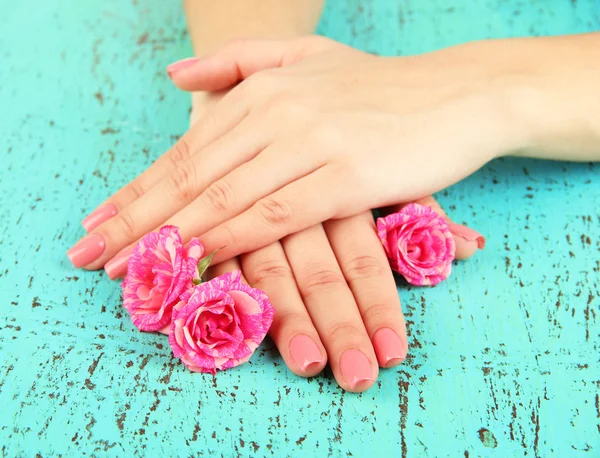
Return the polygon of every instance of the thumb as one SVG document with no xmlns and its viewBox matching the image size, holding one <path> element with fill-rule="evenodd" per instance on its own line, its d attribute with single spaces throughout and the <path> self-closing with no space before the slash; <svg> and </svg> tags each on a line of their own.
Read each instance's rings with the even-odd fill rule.
<svg viewBox="0 0 600 458">
<path fill-rule="evenodd" d="M 199 58 L 189 58 L 178 61 L 168 66 L 167 71 L 174 84 L 182 90 L 191 91 L 214 91 L 228 88 L 253 74 L 262 70 L 289 65 L 297 62 L 309 55 L 315 54 L 331 48 L 336 43 L 320 36 L 310 36 L 291 40 L 238 40 L 226 45 L 212 55 Z"/>
</svg>

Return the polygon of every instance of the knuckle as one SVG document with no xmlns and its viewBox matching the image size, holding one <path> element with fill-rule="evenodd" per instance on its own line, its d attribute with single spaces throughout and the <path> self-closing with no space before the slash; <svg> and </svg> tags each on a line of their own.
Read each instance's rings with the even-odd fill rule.
<svg viewBox="0 0 600 458">
<path fill-rule="evenodd" d="M 135 198 L 136 200 L 142 197 L 145 193 L 144 189 L 141 184 L 138 180 L 135 180 L 129 184 L 128 188 L 130 192 Z"/>
<path fill-rule="evenodd" d="M 394 321 L 393 309 L 392 304 L 380 302 L 376 302 L 365 306 L 361 308 L 361 317 L 365 323 L 374 322 L 381 322 L 392 325 Z"/>
<path fill-rule="evenodd" d="M 296 329 L 312 326 L 312 322 L 310 320 L 306 315 L 302 313 L 289 310 L 278 311 L 276 310 L 274 319 L 274 323 L 277 328 L 283 328 L 287 326 L 292 326 Z"/>
<path fill-rule="evenodd" d="M 186 161 L 186 164 L 179 164 L 169 177 L 170 183 L 170 188 L 173 196 L 183 202 L 188 203 L 192 201 L 195 197 L 195 176 L 196 178 L 195 168 L 192 161 Z"/>
<path fill-rule="evenodd" d="M 311 323 L 309 319 L 306 314 L 294 311 L 288 310 L 284 310 L 286 311 L 281 311 L 278 315 L 279 320 L 280 324 L 289 323 L 296 325 L 300 323 L 304 323 L 309 324 Z"/>
<path fill-rule="evenodd" d="M 188 140 L 184 137 L 180 138 L 167 153 L 167 157 L 171 162 L 174 167 L 178 167 L 180 163 L 187 160 L 191 155 L 191 146 Z"/>
<path fill-rule="evenodd" d="M 259 284 L 272 279 L 288 279 L 293 278 L 293 274 L 289 266 L 279 261 L 266 261 L 259 264 L 255 267 L 253 272 L 255 283 Z"/>
<path fill-rule="evenodd" d="M 289 203 L 271 198 L 266 198 L 258 202 L 258 211 L 268 225 L 273 226 L 280 226 L 288 224 L 293 216 L 293 210 Z"/>
<path fill-rule="evenodd" d="M 354 256 L 348 263 L 345 269 L 345 273 L 348 280 L 351 281 L 363 279 L 367 279 L 381 276 L 384 271 L 384 264 L 376 257 L 368 255 Z"/>
<path fill-rule="evenodd" d="M 136 224 L 132 216 L 129 212 L 123 212 L 118 214 L 118 219 L 116 220 L 118 232 L 127 240 L 135 239 L 136 233 Z"/>
<path fill-rule="evenodd" d="M 220 239 L 223 242 L 220 244 L 223 248 L 228 247 L 239 247 L 238 238 L 235 232 L 231 227 L 229 223 L 221 225 L 220 230 L 222 230 L 222 235 Z"/>
<path fill-rule="evenodd" d="M 221 179 L 211 184 L 206 190 L 205 195 L 210 207 L 214 210 L 222 212 L 228 209 L 234 201 L 233 191 L 231 186 L 225 179 Z"/>
<path fill-rule="evenodd" d="M 323 268 L 325 269 L 318 269 L 308 273 L 304 279 L 304 284 L 303 293 L 305 297 L 309 297 L 315 294 L 333 289 L 338 289 L 346 285 L 344 278 L 337 270 Z"/>
<path fill-rule="evenodd" d="M 331 323 L 326 332 L 328 342 L 343 341 L 347 341 L 349 337 L 356 337 L 360 336 L 361 332 L 359 328 L 354 324 L 348 321 L 341 320 Z"/>
</svg>

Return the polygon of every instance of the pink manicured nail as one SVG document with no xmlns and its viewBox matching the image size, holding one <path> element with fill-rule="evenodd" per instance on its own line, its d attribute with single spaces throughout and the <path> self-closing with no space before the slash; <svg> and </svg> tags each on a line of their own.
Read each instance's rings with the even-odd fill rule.
<svg viewBox="0 0 600 458">
<path fill-rule="evenodd" d="M 311 338 L 306 335 L 296 335 L 290 342 L 290 356 L 304 373 L 309 366 L 317 363 L 322 364 L 325 360 L 316 343 Z"/>
<path fill-rule="evenodd" d="M 106 272 L 110 279 L 115 279 L 120 277 L 124 277 L 127 272 L 127 268 L 129 259 L 135 248 L 135 245 L 124 249 L 120 252 L 113 258 L 105 264 L 104 268 Z"/>
<path fill-rule="evenodd" d="M 449 231 L 454 235 L 462 238 L 468 241 L 476 241 L 479 249 L 483 249 L 485 246 L 485 239 L 483 235 L 472 229 L 462 225 L 448 222 Z"/>
<path fill-rule="evenodd" d="M 170 77 L 175 73 L 182 70 L 192 66 L 200 59 L 196 57 L 192 57 L 177 61 L 167 66 L 166 70 Z"/>
<path fill-rule="evenodd" d="M 345 351 L 341 358 L 340 366 L 342 375 L 352 390 L 360 384 L 367 381 L 375 381 L 372 368 L 368 359 L 362 352 L 356 349 L 353 349 Z"/>
<path fill-rule="evenodd" d="M 88 233 L 92 231 L 101 224 L 116 215 L 118 211 L 115 205 L 110 203 L 108 203 L 100 206 L 84 219 L 83 219 L 81 224 Z"/>
<path fill-rule="evenodd" d="M 75 268 L 79 268 L 92 262 L 98 258 L 104 251 L 106 246 L 104 238 L 101 234 L 93 234 L 83 238 L 66 253 Z"/>
<path fill-rule="evenodd" d="M 395 360 L 401 361 L 405 359 L 407 354 L 407 348 L 401 341 L 397 334 L 392 330 L 388 328 L 380 328 L 374 335 L 372 341 L 378 360 L 381 366 L 386 367 L 391 362 Z"/>
</svg>

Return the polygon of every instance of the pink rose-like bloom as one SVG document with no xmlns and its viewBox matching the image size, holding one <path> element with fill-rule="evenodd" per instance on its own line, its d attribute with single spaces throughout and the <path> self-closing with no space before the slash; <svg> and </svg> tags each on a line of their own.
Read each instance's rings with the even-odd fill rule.
<svg viewBox="0 0 600 458">
<path fill-rule="evenodd" d="M 453 261 L 455 257 L 455 242 L 445 219 L 430 208 L 419 204 L 409 204 L 399 211 L 377 220 L 377 231 L 393 270 L 404 276 L 408 282 L 414 285 L 434 285 L 444 280 L 450 275 Z"/>
<path fill-rule="evenodd" d="M 173 306 L 179 301 L 179 295 L 192 286 L 192 280 L 198 277 L 197 264 L 203 253 L 203 247 L 198 239 L 192 239 L 186 248 L 183 244 L 177 228 L 173 226 L 165 226 L 157 233 L 149 233 L 139 241 L 129 260 L 127 274 L 122 284 L 123 298 L 123 305 L 128 311 L 135 326 L 142 331 L 157 331 L 170 326 Z"/>
<path fill-rule="evenodd" d="M 248 361 L 267 333 L 273 320 L 274 310 L 264 291 L 253 288 L 241 282 L 241 271 L 236 271 L 222 275 L 192 288 L 181 295 L 181 301 L 174 306 L 169 341 L 175 357 L 179 358 L 191 371 L 215 374 L 217 369 L 222 370 L 234 367 Z"/>
</svg>

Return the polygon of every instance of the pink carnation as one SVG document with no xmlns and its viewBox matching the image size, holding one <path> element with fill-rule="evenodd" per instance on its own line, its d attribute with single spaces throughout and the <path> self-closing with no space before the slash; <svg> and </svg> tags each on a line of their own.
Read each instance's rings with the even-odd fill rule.
<svg viewBox="0 0 600 458">
<path fill-rule="evenodd" d="M 455 256 L 455 243 L 452 235 L 444 218 L 429 207 L 417 204 L 409 204 L 397 212 L 377 220 L 377 231 L 393 270 L 404 276 L 409 283 L 416 285 L 434 285 L 444 280 L 450 275 L 453 261 Z"/>
<path fill-rule="evenodd" d="M 274 310 L 265 293 L 241 282 L 241 272 L 237 271 L 217 277 L 210 281 L 194 287 L 181 295 L 181 301 L 173 308 L 173 318 L 170 330 L 169 341 L 174 353 L 190 370 L 215 374 L 217 369 L 222 370 L 233 367 L 248 361 L 267 333 L 273 320 Z"/>
<path fill-rule="evenodd" d="M 192 280 L 198 276 L 197 264 L 204 251 L 199 240 L 193 238 L 185 248 L 177 228 L 173 226 L 165 226 L 157 233 L 149 233 L 139 241 L 129 260 L 127 274 L 122 284 L 123 296 L 123 305 L 128 311 L 135 326 L 142 331 L 157 331 L 170 326 L 173 306 L 178 302 L 180 294 L 192 286 Z"/>
</svg>

